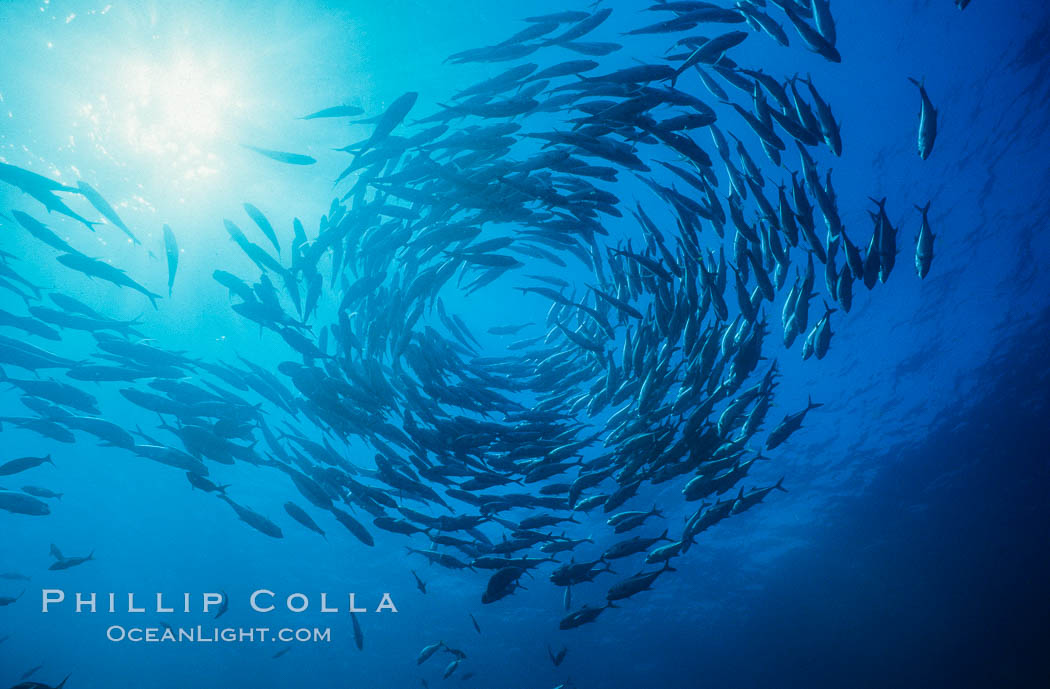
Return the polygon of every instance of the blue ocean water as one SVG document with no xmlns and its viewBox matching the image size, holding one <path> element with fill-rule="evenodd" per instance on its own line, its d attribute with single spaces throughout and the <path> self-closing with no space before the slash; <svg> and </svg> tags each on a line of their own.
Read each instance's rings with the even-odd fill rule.
<svg viewBox="0 0 1050 689">
<path fill-rule="evenodd" d="M 35 484 L 63 494 L 45 518 L 1 512 L 0 572 L 20 572 L 31 580 L 0 580 L 0 596 L 25 595 L 0 613 L 0 686 L 17 685 L 25 671 L 43 664 L 31 680 L 78 689 L 132 683 L 150 687 L 442 686 L 553 687 L 1040 686 L 1045 682 L 1050 554 L 1047 405 L 1050 285 L 1042 267 L 1049 252 L 1050 11 L 1038 0 L 1003 4 L 977 0 L 960 13 L 949 0 L 849 4 L 833 0 L 841 65 L 808 52 L 771 1 L 764 10 L 781 18 L 792 39 L 787 49 L 757 32 L 731 53 L 737 62 L 783 77 L 809 74 L 843 126 L 844 156 L 815 151 L 822 173 L 832 167 L 841 221 L 863 250 L 871 233 L 870 198 L 885 198 L 900 250 L 893 278 L 871 291 L 855 288 L 852 310 L 834 313 L 832 347 L 820 362 L 780 346 L 782 292 L 769 310 L 768 356 L 782 373 L 765 427 L 817 400 L 802 429 L 748 475 L 747 488 L 783 481 L 788 490 L 706 532 L 654 586 L 578 629 L 559 631 L 564 592 L 542 567 L 513 595 L 489 606 L 480 602 L 490 571 L 449 571 L 404 551 L 429 542 L 372 529 L 377 545 L 367 549 L 328 515 L 313 513 L 327 539 L 298 526 L 281 509 L 288 499 L 307 505 L 284 475 L 267 467 L 208 463 L 209 476 L 235 499 L 279 523 L 280 541 L 253 530 L 216 497 L 191 489 L 182 473 L 78 434 L 76 445 L 49 441 L 9 420 L 31 415 L 10 385 L 2 391 L 3 460 L 50 453 L 55 463 L 0 480 L 6 490 Z M 148 342 L 207 362 L 250 360 L 269 370 L 295 356 L 279 337 L 232 311 L 230 293 L 210 277 L 217 268 L 256 280 L 258 272 L 224 230 L 223 218 L 255 231 L 241 204 L 249 201 L 267 214 L 288 253 L 294 217 L 315 237 L 349 156 L 333 149 L 368 138 L 370 125 L 297 117 L 344 102 L 376 116 L 408 90 L 420 94 L 409 122 L 451 102 L 451 95 L 516 63 L 451 65 L 448 55 L 499 41 L 524 27 L 524 16 L 592 8 L 551 2 L 276 2 L 99 3 L 52 1 L 0 3 L 5 58 L 0 64 L 0 160 L 71 185 L 83 179 L 104 194 L 143 243 L 136 246 L 109 223 L 90 230 L 43 207 L 13 186 L 0 183 L 0 245 L 19 274 L 39 287 L 72 295 L 108 316 L 130 320 Z M 329 643 L 114 643 L 105 638 L 109 626 L 218 625 L 208 614 L 40 612 L 41 589 L 140 595 L 226 592 L 231 602 L 222 626 L 332 627 Z M 486 335 L 491 326 L 530 321 L 541 324 L 521 335 L 544 335 L 549 300 L 516 291 L 523 279 L 510 272 L 483 290 L 445 289 L 442 299 L 480 337 L 482 356 L 501 357 L 515 337 Z M 621 42 L 624 48 L 599 60 L 601 73 L 662 59 L 675 36 L 621 34 L 657 20 L 641 1 L 602 2 L 612 16 L 584 40 Z M 111 262 L 163 297 L 155 310 L 141 294 L 71 272 L 9 216 L 28 212 L 85 253 Z M 645 486 L 622 509 L 660 508 L 673 538 L 698 504 L 683 502 L 679 481 Z M 105 418 L 159 436 L 157 415 L 130 406 L 117 392 L 127 384 L 76 383 L 97 397 Z M 653 198 L 636 176 L 623 175 L 608 189 L 621 200 L 624 219 L 601 216 L 614 239 L 641 236 L 628 210 Z M 909 76 L 923 81 L 940 114 L 937 145 L 927 161 L 915 153 L 920 98 Z M 4 327 L 2 333 L 80 362 L 94 349 L 92 336 L 64 328 L 57 344 Z M 937 245 L 931 273 L 921 281 L 912 267 L 919 206 L 928 202 Z M 577 560 L 596 558 L 615 539 L 599 509 L 565 530 L 596 542 L 579 547 Z M 246 601 L 258 589 L 310 595 L 308 612 L 254 614 Z M 603 603 L 608 585 L 643 568 L 631 559 L 594 582 L 572 587 L 572 607 Z M 350 591 L 370 610 L 389 592 L 399 612 L 358 614 L 365 644 L 358 650 L 344 600 Z M 418 650 L 439 640 L 467 654 L 452 678 L 441 680 L 450 653 L 417 666 Z M 179 237 L 179 267 L 169 299 L 162 225 Z M 243 144 L 313 156 L 314 166 L 285 166 L 244 148 Z M 595 276 L 582 262 L 541 270 L 585 289 Z M 50 571 L 52 542 L 68 556 L 94 554 L 94 560 L 64 571 Z M 374 449 L 357 439 L 338 450 L 353 463 L 370 467 Z M 545 65 L 582 56 L 552 47 L 522 59 Z M 673 215 L 657 204 L 653 214 L 666 236 L 675 235 Z M 748 134 L 744 121 L 719 109 L 719 126 Z M 24 315 L 29 305 L 4 290 L 2 309 Z M 691 72 L 680 86 L 717 105 Z M 340 613 L 319 613 L 321 592 L 340 602 Z M 556 121 L 553 113 L 529 115 L 530 129 Z M 790 179 L 762 160 L 772 186 Z M 548 658 L 548 648 L 569 650 L 557 668 Z M 63 196 L 79 212 L 98 217 L 84 201 Z M 3 364 L 6 376 L 29 379 L 33 373 Z M 339 295 L 326 268 L 326 304 Z M 428 582 L 426 596 L 417 590 L 411 570 Z M 714 156 L 708 133 L 693 137 Z M 784 165 L 799 167 L 791 145 Z M 371 514 L 352 512 L 370 528 Z"/>
</svg>

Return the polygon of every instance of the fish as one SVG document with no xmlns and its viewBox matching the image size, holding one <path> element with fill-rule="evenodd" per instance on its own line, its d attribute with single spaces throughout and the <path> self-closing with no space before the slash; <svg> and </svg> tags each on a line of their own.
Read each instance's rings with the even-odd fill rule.
<svg viewBox="0 0 1050 689">
<path fill-rule="evenodd" d="M 0 476 L 8 476 L 23 472 L 40 466 L 44 464 L 48 464 L 55 465 L 50 454 L 40 457 L 33 457 L 29 456 L 13 459 L 0 464 Z"/>
<path fill-rule="evenodd" d="M 94 231 L 94 226 L 99 223 L 90 222 L 70 209 L 54 192 L 64 192 L 79 193 L 80 189 L 65 185 L 49 178 L 19 167 L 4 163 L 0 163 L 0 181 L 16 187 L 42 204 L 49 212 L 56 211 L 85 225 L 89 230 Z"/>
<path fill-rule="evenodd" d="M 427 594 L 427 586 L 425 582 L 419 577 L 415 570 L 411 570 L 411 574 L 412 574 L 416 584 L 418 590 L 423 594 Z"/>
<path fill-rule="evenodd" d="M 18 188 L 27 193 L 39 192 L 43 191 L 76 192 L 77 189 L 20 167 L 0 162 L 0 180 Z"/>
<path fill-rule="evenodd" d="M 293 502 L 289 501 L 284 504 L 285 511 L 296 521 L 308 529 L 320 535 L 327 540 L 324 530 L 300 507 Z"/>
<path fill-rule="evenodd" d="M 257 345 L 232 336 L 219 346 L 179 352 L 148 319 L 126 320 L 100 297 L 89 305 L 58 289 L 37 286 L 13 254 L 0 254 L 0 284 L 14 304 L 0 313 L 0 327 L 17 329 L 19 338 L 0 335 L 0 366 L 30 370 L 23 379 L 0 375 L 28 411 L 0 422 L 56 442 L 75 443 L 88 434 L 115 451 L 180 470 L 180 488 L 215 496 L 233 512 L 202 498 L 198 509 L 219 511 L 274 539 L 284 538 L 280 525 L 246 506 L 213 465 L 230 466 L 239 487 L 249 468 L 280 470 L 274 489 L 289 519 L 329 540 L 312 508 L 329 514 L 363 545 L 383 548 L 404 537 L 407 556 L 449 570 L 441 585 L 485 571 L 480 605 L 507 605 L 522 586 L 562 586 L 563 597 L 538 597 L 560 629 L 580 628 L 674 575 L 688 550 L 716 526 L 779 495 L 784 481 L 746 490 L 747 478 L 797 432 L 817 403 L 768 423 L 780 400 L 776 348 L 800 339 L 803 359 L 823 359 L 829 351 L 834 310 L 850 311 L 855 280 L 872 289 L 892 276 L 898 233 L 879 199 L 866 252 L 853 243 L 855 210 L 836 194 L 827 160 L 844 152 L 848 130 L 812 78 L 779 73 L 754 34 L 840 62 L 836 25 L 827 0 L 742 1 L 731 7 L 689 0 L 661 0 L 636 14 L 616 13 L 617 42 L 611 41 L 613 9 L 563 10 L 528 18 L 525 27 L 454 53 L 448 62 L 505 65 L 471 79 L 418 117 L 419 92 L 406 91 L 373 114 L 342 104 L 304 115 L 303 120 L 342 118 L 365 138 L 334 142 L 331 155 L 351 159 L 333 181 L 336 197 L 315 219 L 293 219 L 290 243 L 282 247 L 281 228 L 250 202 L 242 206 L 266 242 L 224 218 L 225 233 L 248 260 L 213 261 L 205 251 L 192 257 L 221 287 L 216 337 L 244 328 L 265 338 Z M 57 251 L 58 266 L 143 293 L 159 311 L 158 296 L 130 277 L 118 254 L 90 257 L 75 247 L 82 239 L 13 209 L 8 223 L 39 251 Z M 0 178 L 60 215 L 73 213 L 59 195 L 80 192 L 108 222 L 124 226 L 113 208 L 84 183 L 73 188 L 23 169 L 4 165 Z M 22 491 L 0 490 L 0 510 L 46 517 L 59 494 L 28 485 Z M 465 653 L 440 642 L 424 647 L 416 663 L 448 652 L 444 673 L 465 679 Z M 925 277 L 933 251 L 926 206 L 916 245 L 916 270 Z M 162 226 L 171 298 L 181 250 L 170 226 Z M 472 298 L 496 298 L 508 289 L 523 298 L 470 319 Z M 245 146 L 280 163 L 311 166 L 315 157 Z M 608 580 L 604 604 L 578 606 L 588 582 Z M 606 57 L 638 42 L 646 45 L 647 62 Z M 33 344 L 37 337 L 61 343 L 62 356 Z M 418 590 L 425 595 L 429 584 L 406 562 Z M 357 616 L 351 618 L 356 646 L 364 648 Z M 691 508 L 683 525 L 673 517 L 684 502 Z M 788 37 L 780 9 L 802 41 Z M 825 301 L 822 316 L 809 312 L 814 299 Z M 567 651 L 547 651 L 557 667 Z M 56 551 L 54 567 L 73 562 Z"/>
<path fill-rule="evenodd" d="M 61 238 L 42 223 L 25 213 L 15 210 L 12 215 L 18 223 L 35 237 L 46 244 L 60 251 L 71 254 L 80 253 L 75 249 L 65 240 Z"/>
<path fill-rule="evenodd" d="M 657 542 L 665 540 L 670 541 L 665 530 L 660 536 L 653 538 L 636 537 L 618 542 L 612 546 L 603 553 L 603 559 L 607 560 L 623 558 L 647 550 Z"/>
<path fill-rule="evenodd" d="M 157 301 L 161 296 L 150 291 L 126 275 L 124 271 L 100 260 L 77 253 L 66 253 L 58 256 L 57 260 L 65 266 L 91 277 L 95 277 L 112 283 L 120 287 L 128 287 L 142 294 L 148 298 L 156 310 Z"/>
<path fill-rule="evenodd" d="M 801 428 L 802 423 L 809 411 L 823 406 L 822 403 L 815 403 L 809 398 L 806 406 L 802 411 L 792 414 L 786 415 L 782 421 L 772 430 L 767 438 L 766 445 L 766 449 L 770 450 L 774 449 L 783 443 L 795 432 Z"/>
<path fill-rule="evenodd" d="M 741 44 L 748 36 L 748 32 L 738 31 L 729 32 L 708 40 L 695 49 L 675 70 L 670 80 L 671 86 L 674 87 L 679 77 L 689 68 L 699 64 L 713 65 L 723 58 L 727 51 Z"/>
<path fill-rule="evenodd" d="M 458 668 L 460 664 L 462 659 L 457 657 L 447 665 L 443 673 L 443 679 L 446 679 L 453 675 Z"/>
<path fill-rule="evenodd" d="M 834 63 L 838 63 L 842 61 L 841 55 L 833 43 L 816 28 L 812 26 L 794 8 L 784 5 L 784 11 L 807 47 L 811 51 L 822 56 L 827 60 Z"/>
<path fill-rule="evenodd" d="M 261 155 L 281 163 L 303 166 L 316 164 L 317 160 L 311 156 L 269 149 L 257 147 L 252 145 L 242 144 L 242 146 Z"/>
<path fill-rule="evenodd" d="M 36 666 L 35 666 L 24 672 L 20 678 L 20 680 L 25 680 L 37 673 L 41 669 L 45 666 L 41 664 Z"/>
<path fill-rule="evenodd" d="M 283 539 L 283 534 L 280 528 L 270 520 L 264 516 L 248 508 L 238 504 L 225 495 L 225 491 L 219 491 L 219 497 L 229 505 L 237 515 L 239 519 L 258 531 L 272 538 Z M 200 476 L 193 480 L 201 480 Z"/>
<path fill-rule="evenodd" d="M 213 617 L 213 619 L 218 619 L 225 615 L 229 610 L 229 598 L 228 594 L 224 591 L 222 591 L 222 598 L 220 606 L 216 613 Z"/>
<path fill-rule="evenodd" d="M 24 590 L 20 593 L 16 597 L 0 596 L 0 607 L 5 607 L 11 605 L 19 600 L 25 592 Z"/>
<path fill-rule="evenodd" d="M 663 568 L 650 572 L 642 572 L 626 579 L 618 582 L 609 589 L 606 596 L 607 600 L 611 602 L 625 599 L 649 589 L 658 577 L 664 573 L 676 571 L 670 565 L 669 561 L 665 561 Z"/>
<path fill-rule="evenodd" d="M 300 117 L 301 120 L 309 120 L 323 118 L 329 118 L 352 117 L 362 114 L 364 112 L 360 107 L 349 105 L 340 105 L 326 108 L 319 110 L 305 116 Z"/>
<path fill-rule="evenodd" d="M 168 279 L 169 297 L 171 297 L 174 283 L 179 261 L 179 249 L 176 238 L 173 231 L 168 224 L 163 224 L 163 233 L 168 273 Z"/>
<path fill-rule="evenodd" d="M 281 252 L 281 248 L 274 229 L 264 214 L 256 207 L 249 203 L 244 203 L 243 206 L 246 212 L 272 244 L 279 256 Z"/>
<path fill-rule="evenodd" d="M 108 221 L 119 229 L 130 238 L 135 245 L 141 245 L 141 241 L 134 235 L 110 204 L 99 192 L 86 182 L 81 179 L 78 183 L 78 188 L 80 192 L 99 213 Z"/>
<path fill-rule="evenodd" d="M 61 499 L 63 495 L 62 493 L 58 493 L 46 488 L 34 486 L 23 486 L 22 492 L 35 497 L 47 499 Z"/>
<path fill-rule="evenodd" d="M 919 90 L 921 102 L 917 138 L 917 147 L 919 155 L 922 160 L 927 160 L 931 154 L 937 137 L 937 128 L 938 112 L 931 102 L 925 87 L 925 83 L 909 77 L 909 79 Z"/>
<path fill-rule="evenodd" d="M 355 644 L 359 650 L 363 650 L 364 640 L 362 631 L 356 615 L 351 610 L 350 616 L 352 624 Z"/>
<path fill-rule="evenodd" d="M 585 624 L 593 623 L 603 611 L 604 612 L 608 607 L 615 607 L 611 603 L 601 607 L 585 606 L 566 615 L 559 623 L 559 629 L 566 630 L 576 628 Z"/>
<path fill-rule="evenodd" d="M 81 556 L 65 557 L 56 545 L 51 544 L 50 550 L 51 557 L 55 560 L 48 569 L 52 571 L 60 571 L 79 566 L 87 562 L 94 560 L 94 550 L 87 556 Z"/>
<path fill-rule="evenodd" d="M 773 486 L 757 489 L 745 494 L 742 486 L 738 495 L 729 514 L 733 515 L 740 514 L 758 504 L 773 490 L 788 491 L 782 486 L 784 478 L 782 476 Z"/>
<path fill-rule="evenodd" d="M 919 279 L 923 279 L 928 275 L 934 255 L 933 242 L 936 237 L 930 228 L 928 216 L 931 205 L 929 201 L 924 207 L 915 206 L 922 216 L 920 228 L 916 241 L 915 266 Z"/>
<path fill-rule="evenodd" d="M 358 156 L 362 155 L 387 138 L 402 122 L 414 106 L 418 98 L 418 92 L 406 92 L 393 101 L 382 114 L 374 118 L 356 121 L 356 123 L 374 123 L 375 127 L 370 137 L 361 144 L 357 151 Z"/>
<path fill-rule="evenodd" d="M 0 509 L 16 514 L 21 514 L 31 516 L 45 516 L 51 513 L 50 507 L 43 501 L 35 497 L 19 492 L 0 489 Z"/>
<path fill-rule="evenodd" d="M 43 683 L 29 681 L 21 682 L 10 689 L 63 689 L 66 683 L 69 679 L 71 675 L 67 675 L 59 684 L 53 687 Z"/>
<path fill-rule="evenodd" d="M 419 653 L 416 660 L 417 665 L 421 665 L 423 663 L 444 647 L 444 643 L 441 641 L 425 646 Z"/>
<path fill-rule="evenodd" d="M 612 9 L 608 8 L 604 8 L 587 16 L 582 18 L 567 29 L 562 33 L 546 41 L 546 45 L 561 44 L 565 44 L 573 42 L 594 30 L 608 19 L 612 13 Z"/>
</svg>

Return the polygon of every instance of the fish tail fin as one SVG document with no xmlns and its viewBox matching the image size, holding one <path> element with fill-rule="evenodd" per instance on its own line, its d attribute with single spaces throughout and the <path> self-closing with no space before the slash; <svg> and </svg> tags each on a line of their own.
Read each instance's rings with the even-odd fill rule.
<svg viewBox="0 0 1050 689">
<path fill-rule="evenodd" d="M 932 201 L 927 201 L 926 206 L 920 206 L 916 204 L 913 206 L 924 215 L 928 213 L 932 203 Z"/>
<path fill-rule="evenodd" d="M 671 540 L 668 535 L 668 529 L 665 529 L 658 540 L 666 540 L 670 541 Z"/>
<path fill-rule="evenodd" d="M 785 477 L 782 476 L 774 486 L 774 488 L 784 492 L 788 492 L 786 488 L 784 488 L 782 484 Z"/>
<path fill-rule="evenodd" d="M 809 396 L 807 404 L 807 411 L 823 406 L 823 403 L 814 403 Z"/>
<path fill-rule="evenodd" d="M 51 464 L 54 465 L 52 458 L 50 453 L 48 453 L 44 458 L 46 462 Z"/>
<path fill-rule="evenodd" d="M 68 680 L 71 676 L 71 672 L 57 685 L 55 689 L 62 689 Z"/>
</svg>

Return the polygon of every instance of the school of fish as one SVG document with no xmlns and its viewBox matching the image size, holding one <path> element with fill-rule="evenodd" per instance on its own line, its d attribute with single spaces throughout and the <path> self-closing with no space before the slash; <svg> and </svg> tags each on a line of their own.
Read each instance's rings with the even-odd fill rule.
<svg viewBox="0 0 1050 689">
<path fill-rule="evenodd" d="M 287 345 L 277 367 L 250 357 L 210 362 L 167 348 L 133 321 L 118 320 L 59 289 L 43 289 L 19 274 L 19 256 L 2 252 L 0 287 L 25 305 L 0 309 L 0 377 L 8 409 L 20 402 L 26 411 L 0 422 L 41 436 L 41 456 L 0 459 L 0 511 L 46 517 L 62 495 L 14 480 L 29 471 L 38 483 L 70 461 L 62 446 L 90 440 L 169 467 L 171 479 L 212 494 L 247 526 L 277 540 L 289 526 L 326 535 L 337 523 L 362 546 L 404 544 L 409 555 L 477 582 L 479 604 L 491 605 L 515 593 L 526 574 L 565 588 L 565 610 L 552 612 L 552 624 L 566 630 L 590 623 L 677 572 L 720 522 L 752 509 L 785 486 L 747 484 L 754 463 L 772 461 L 819 403 L 771 419 L 779 375 L 769 337 L 807 358 L 824 359 L 860 284 L 870 291 L 890 277 L 900 250 L 887 199 L 871 200 L 869 227 L 844 227 L 828 161 L 845 153 L 840 124 L 815 81 L 736 61 L 740 45 L 758 40 L 800 45 L 831 62 L 841 62 L 829 0 L 656 1 L 622 37 L 606 36 L 610 7 L 529 17 L 507 40 L 450 55 L 452 63 L 499 63 L 498 72 L 424 113 L 415 92 L 405 93 L 376 114 L 348 104 L 325 108 L 302 118 L 347 118 L 368 134 L 333 153 L 347 157 L 329 212 L 317 222 L 275 228 L 262 208 L 245 201 L 243 217 L 216 221 L 256 268 L 239 274 L 217 265 L 213 277 L 229 294 L 232 311 Z M 164 277 L 132 276 L 101 257 L 84 254 L 54 225 L 78 222 L 78 232 L 117 231 L 141 243 L 99 191 L 83 180 L 72 186 L 3 162 L 0 181 L 25 193 L 25 202 L 4 210 L 4 233 L 27 232 L 69 270 L 141 293 L 157 310 L 178 288 L 178 230 L 163 225 Z M 482 299 L 496 283 L 544 304 L 546 322 L 495 325 L 481 340 L 450 304 Z M 287 477 L 286 515 L 265 515 L 244 504 L 236 485 L 220 485 L 208 477 L 213 465 L 246 465 Z M 931 271 L 934 239 L 927 200 L 911 199 L 919 212 L 913 261 L 920 279 Z M 938 114 L 924 83 L 913 80 L 919 91 L 918 153 L 924 161 L 934 151 Z M 129 427 L 120 408 L 99 404 L 95 384 L 111 386 L 155 425 Z M 673 484 L 691 513 L 684 523 L 664 517 L 678 505 L 651 505 L 652 485 Z M 422 648 L 418 665 L 440 652 L 451 657 L 442 674 L 464 676 L 468 654 L 437 641 Z M 663 41 L 666 55 L 645 63 L 624 58 L 631 36 Z M 73 330 L 92 334 L 95 348 L 66 357 L 51 351 Z M 313 165 L 312 157 L 248 145 L 257 155 L 288 165 Z M 94 554 L 67 558 L 53 545 L 54 570 L 83 566 Z M 601 536 L 570 537 L 577 522 Z M 593 277 L 581 284 L 567 278 L 584 271 Z M 547 647 L 555 667 L 566 656 Z M 25 680 L 20 689 L 49 687 Z"/>
</svg>

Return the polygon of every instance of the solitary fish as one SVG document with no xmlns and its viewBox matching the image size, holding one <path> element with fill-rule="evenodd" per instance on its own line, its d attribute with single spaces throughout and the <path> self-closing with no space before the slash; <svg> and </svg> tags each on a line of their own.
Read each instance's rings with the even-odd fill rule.
<svg viewBox="0 0 1050 689">
<path fill-rule="evenodd" d="M 424 596 L 427 592 L 427 585 L 418 575 L 414 570 L 410 570 L 415 580 L 417 588 Z"/>
<path fill-rule="evenodd" d="M 364 639 L 362 630 L 356 616 L 351 611 L 350 615 L 353 627 L 353 632 L 355 644 L 359 650 L 363 650 L 363 645 Z"/>
<path fill-rule="evenodd" d="M 920 157 L 924 160 L 928 159 L 932 151 L 937 134 L 937 118 L 938 114 L 930 99 L 924 86 L 924 82 L 920 82 L 913 78 L 908 79 L 920 89 L 921 104 L 917 146 Z"/>
<path fill-rule="evenodd" d="M 306 155 L 261 148 L 245 144 L 242 144 L 242 146 L 278 162 L 295 165 L 311 165 L 317 162 L 315 158 Z"/>
<path fill-rule="evenodd" d="M 171 297 L 174 281 L 178 266 L 179 256 L 179 250 L 175 236 L 169 225 L 164 224 L 163 229 L 166 257 L 167 257 L 169 297 Z"/>
<path fill-rule="evenodd" d="M 351 117 L 359 115 L 365 112 L 360 108 L 355 106 L 345 105 L 341 105 L 323 109 L 299 118 L 302 120 L 309 120 L 321 118 Z"/>
<path fill-rule="evenodd" d="M 51 556 L 56 560 L 48 569 L 52 571 L 59 571 L 68 569 L 85 563 L 94 560 L 94 550 L 87 556 L 83 556 L 65 557 L 55 544 L 51 544 L 50 549 Z"/>
</svg>

